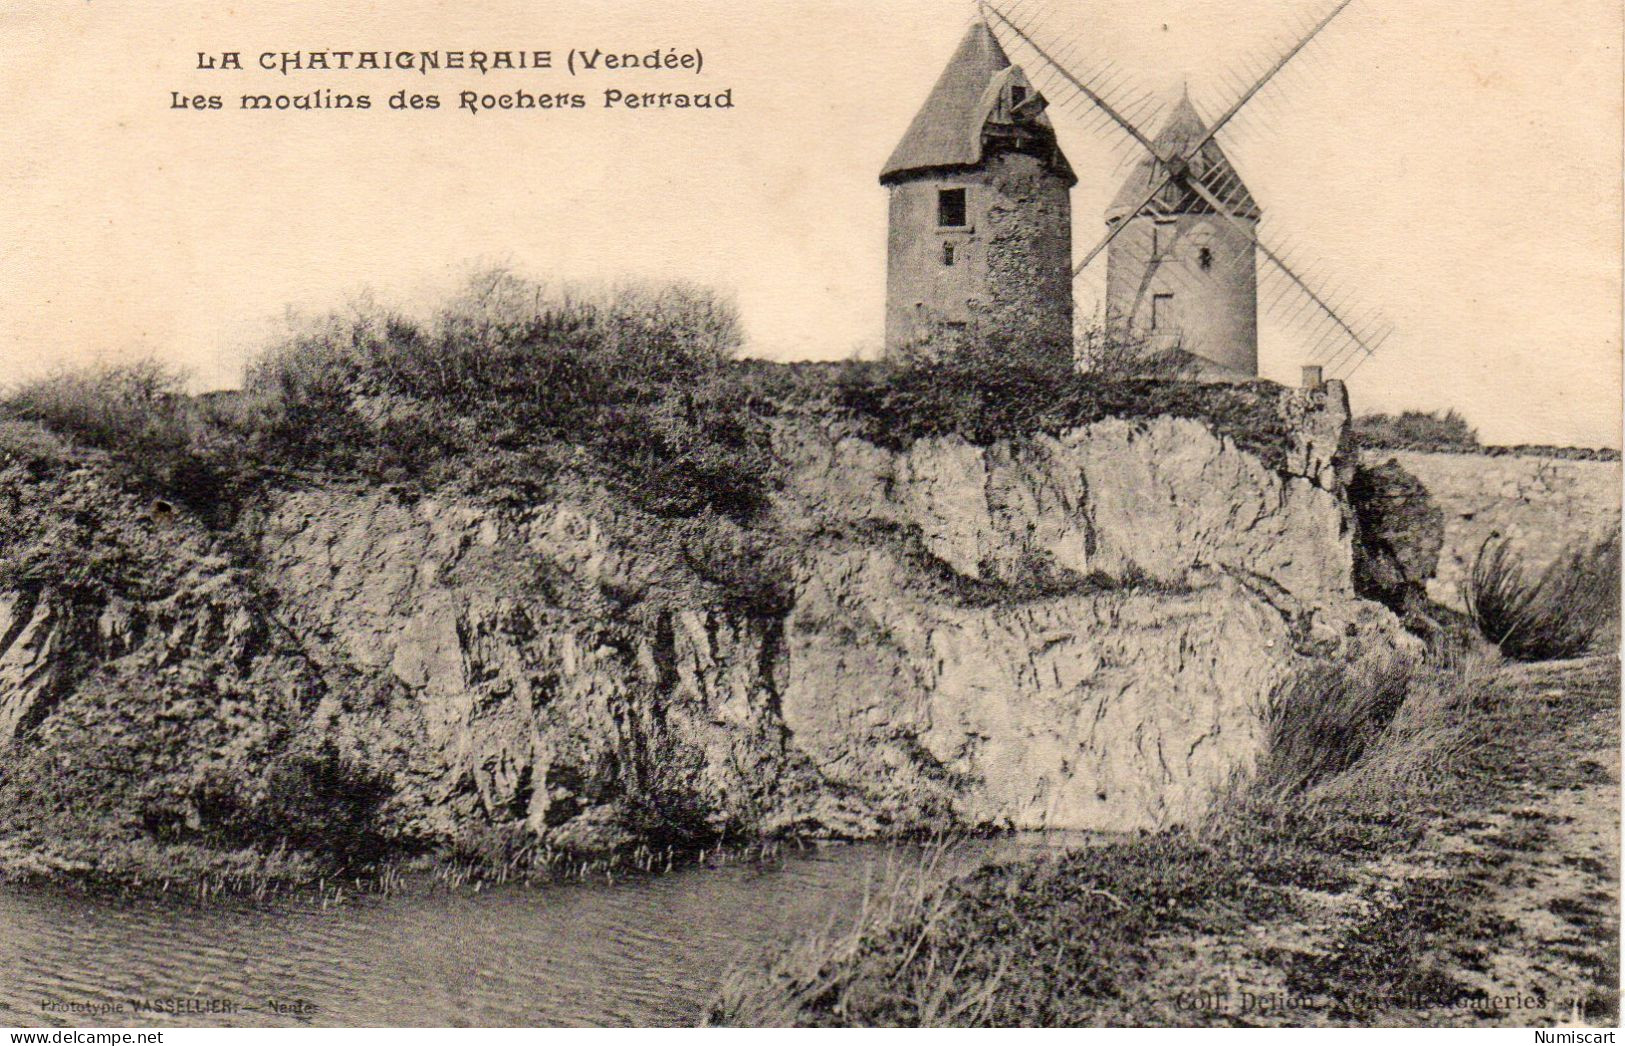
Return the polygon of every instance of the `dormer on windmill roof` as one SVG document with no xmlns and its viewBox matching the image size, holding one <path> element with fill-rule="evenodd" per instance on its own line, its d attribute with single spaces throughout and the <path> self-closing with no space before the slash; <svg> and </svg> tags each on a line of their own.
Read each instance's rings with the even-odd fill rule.
<svg viewBox="0 0 1625 1046">
<path fill-rule="evenodd" d="M 1052 125 L 1044 111 L 1047 103 L 1028 81 L 1021 67 L 1012 65 L 991 29 L 981 20 L 971 26 L 881 173 L 881 184 L 891 184 L 919 171 L 976 167 L 982 163 L 990 138 L 1012 147 L 1041 154 L 1052 169 L 1075 184 L 1077 179 L 1060 149 Z"/>
<path fill-rule="evenodd" d="M 1260 208 L 1215 139 L 1209 139 L 1189 162 L 1189 177 L 1197 179 L 1238 218 L 1257 220 L 1261 217 Z M 1183 157 L 1208 134 L 1208 129 L 1186 92 L 1152 143 L 1160 158 Z M 1156 182 L 1168 174 L 1167 167 L 1158 159 L 1148 156 L 1140 160 L 1105 213 L 1108 223 L 1132 216 L 1127 213 L 1143 201 Z M 1141 211 L 1159 214 L 1212 213 L 1212 206 L 1177 179 L 1163 188 Z"/>
</svg>

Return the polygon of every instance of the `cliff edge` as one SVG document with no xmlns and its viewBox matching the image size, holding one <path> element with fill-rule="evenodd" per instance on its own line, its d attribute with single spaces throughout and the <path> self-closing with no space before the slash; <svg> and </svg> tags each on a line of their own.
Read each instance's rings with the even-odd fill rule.
<svg viewBox="0 0 1625 1046">
<path fill-rule="evenodd" d="M 778 832 L 867 836 L 946 827 L 1152 829 L 1195 819 L 1262 752 L 1273 690 L 1306 662 L 1412 645 L 1388 610 L 1356 598 L 1345 395 L 1337 384 L 1314 392 L 1260 386 L 1248 392 L 1279 427 L 1268 456 L 1192 416 L 1118 417 L 977 441 L 955 434 L 883 441 L 843 412 L 780 404 L 766 428 L 772 466 L 767 503 L 745 522 L 708 511 L 676 520 L 646 513 L 583 474 L 529 503 L 486 500 L 453 486 L 421 493 L 320 476 L 270 485 L 229 530 L 211 529 L 185 508 L 120 489 L 88 458 L 12 427 L 0 450 L 0 747 L 0 852 L 14 868 L 79 868 L 119 877 L 147 875 L 178 850 L 234 866 L 270 849 L 364 862 L 419 851 L 570 853 Z"/>
</svg>

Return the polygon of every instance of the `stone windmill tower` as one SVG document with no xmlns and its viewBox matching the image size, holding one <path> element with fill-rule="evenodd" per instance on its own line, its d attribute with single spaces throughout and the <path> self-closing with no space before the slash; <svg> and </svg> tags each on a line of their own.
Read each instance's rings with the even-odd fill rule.
<svg viewBox="0 0 1625 1046">
<path fill-rule="evenodd" d="M 936 356 L 973 343 L 1038 365 L 1073 365 L 1073 286 L 1070 190 L 1077 181 L 1046 114 L 1047 103 L 1019 66 L 1012 65 L 988 25 L 980 20 L 971 26 L 879 178 L 890 191 L 886 341 L 887 353 Z"/>
<path fill-rule="evenodd" d="M 1262 212 L 1186 95 L 1181 98 L 1160 133 L 1152 141 L 1154 151 L 1136 165 L 1105 214 L 1108 229 L 1115 233 L 1107 251 L 1106 311 L 1108 325 L 1162 350 L 1180 350 L 1191 355 L 1197 376 L 1209 379 L 1247 379 L 1258 375 L 1258 333 L 1257 228 Z M 1221 211 L 1190 187 L 1192 178 L 1211 188 L 1223 205 Z M 1178 177 L 1168 177 L 1171 164 L 1179 167 Z"/>
<path fill-rule="evenodd" d="M 1128 115 L 1143 110 L 1144 98 L 1121 109 L 1106 94 L 1123 94 L 1109 61 L 1094 73 L 1075 73 L 1037 39 L 1030 3 L 1020 23 L 995 0 L 981 0 L 978 11 L 1038 57 L 1037 71 L 1062 108 L 1128 142 L 1139 152 L 1140 161 L 1106 213 L 1107 233 L 1073 268 L 1079 276 L 1102 254 L 1107 254 L 1106 320 L 1118 331 L 1145 337 L 1151 348 L 1184 350 L 1195 365 L 1195 378 L 1220 381 L 1254 378 L 1258 373 L 1258 319 L 1261 277 L 1270 279 L 1270 307 L 1297 331 L 1306 382 L 1351 375 L 1379 349 L 1392 330 L 1375 317 L 1352 318 L 1347 300 L 1310 281 L 1283 253 L 1260 237 L 1261 210 L 1216 140 L 1242 111 L 1354 1 L 1338 0 L 1211 123 L 1204 122 L 1187 95 L 1181 98 L 1163 129 L 1152 139 Z"/>
</svg>

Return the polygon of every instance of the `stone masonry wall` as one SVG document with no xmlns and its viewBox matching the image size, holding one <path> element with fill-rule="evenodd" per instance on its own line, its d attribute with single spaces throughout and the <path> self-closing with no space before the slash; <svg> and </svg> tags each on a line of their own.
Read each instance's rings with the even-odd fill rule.
<svg viewBox="0 0 1625 1046">
<path fill-rule="evenodd" d="M 1621 523 L 1621 464 L 1617 462 L 1569 460 L 1538 456 L 1506 456 L 1388 451 L 1367 451 L 1365 460 L 1374 464 L 1393 459 L 1422 482 L 1445 515 L 1445 541 L 1436 578 L 1428 584 L 1430 597 L 1448 606 L 1462 608 L 1462 588 L 1479 548 L 1492 536 L 1508 536 L 1535 567 L 1542 566 L 1574 542 L 1594 539 L 1619 530 Z"/>
<path fill-rule="evenodd" d="M 928 341 L 934 351 L 952 345 L 958 327 L 1011 341 L 1040 357 L 1034 361 L 1071 365 L 1073 328 L 1070 192 L 1064 180 L 1046 169 L 1038 158 L 1022 154 L 1000 152 L 978 170 L 941 172 L 899 183 L 891 188 L 886 339 L 888 352 L 908 351 Z M 957 188 L 967 190 L 967 225 L 962 228 L 940 228 L 937 218 L 938 191 Z M 945 264 L 944 246 L 954 247 L 954 264 Z"/>
</svg>

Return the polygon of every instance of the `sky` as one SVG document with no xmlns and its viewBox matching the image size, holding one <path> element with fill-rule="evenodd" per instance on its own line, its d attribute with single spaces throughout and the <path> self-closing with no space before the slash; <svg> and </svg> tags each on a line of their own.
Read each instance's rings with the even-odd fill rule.
<svg viewBox="0 0 1625 1046">
<path fill-rule="evenodd" d="M 454 6 L 428 0 L 202 3 L 23 0 L 0 7 L 0 121 L 13 145 L 0 169 L 0 385 L 87 362 L 154 356 L 187 369 L 196 388 L 229 387 L 286 313 L 326 310 L 367 291 L 386 301 L 424 302 L 478 267 L 499 263 L 550 282 L 681 279 L 717 287 L 737 297 L 753 356 L 830 360 L 879 343 L 883 325 L 886 195 L 876 176 L 975 13 L 969 0 L 610 0 L 499 0 Z M 1219 138 L 1266 213 L 1264 230 L 1355 314 L 1393 326 L 1391 339 L 1350 381 L 1356 410 L 1460 409 L 1488 441 L 1620 446 L 1621 364 L 1621 12 L 1614 0 L 1357 0 Z M 1315 0 L 1009 0 L 1042 41 L 1066 48 L 1076 71 L 1111 64 L 1116 96 L 1170 105 L 1183 86 L 1210 116 L 1332 5 Z M 257 55 L 291 50 L 458 49 L 596 49 L 699 51 L 702 73 L 606 72 L 262 72 Z M 1052 114 L 1074 169 L 1075 250 L 1081 257 L 1103 231 L 1101 214 L 1136 155 L 1088 114 L 1058 105 Z M 239 94 L 330 90 L 372 95 L 371 111 L 238 112 Z M 461 90 L 585 93 L 584 110 L 459 112 L 454 101 Z M 604 90 L 732 92 L 730 110 L 625 111 L 600 106 Z M 1306 353 L 1300 338 L 1266 312 L 1260 353 L 1264 376 L 1294 382 Z M 440 111 L 391 112 L 384 102 L 395 89 L 443 95 Z M 240 51 L 246 71 L 199 71 L 197 52 Z M 171 92 L 222 95 L 222 110 L 173 109 Z M 1077 282 L 1079 309 L 1094 310 L 1103 276 L 1098 265 Z M 1043 82 L 1041 65 L 1012 41 L 1011 56 Z"/>
</svg>

